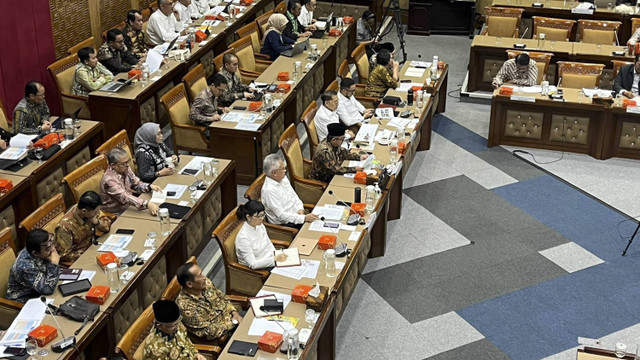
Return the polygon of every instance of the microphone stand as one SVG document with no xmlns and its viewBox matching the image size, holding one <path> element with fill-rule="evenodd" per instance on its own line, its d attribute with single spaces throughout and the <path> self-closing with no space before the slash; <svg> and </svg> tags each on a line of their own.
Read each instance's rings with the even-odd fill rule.
<svg viewBox="0 0 640 360">
<path fill-rule="evenodd" d="M 402 61 L 398 63 L 402 66 L 406 61 L 407 57 L 406 48 L 406 43 L 404 39 L 404 34 L 400 11 L 399 4 L 399 0 L 389 0 L 389 2 L 376 32 L 376 35 L 380 34 L 380 32 L 384 23 L 384 19 L 388 14 L 393 5 L 393 13 L 394 11 L 393 19 L 397 32 L 397 34 L 402 52 Z M 391 31 L 390 29 L 387 33 L 379 35 L 379 39 L 385 36 Z"/>
<path fill-rule="evenodd" d="M 61 327 L 60 326 L 50 308 L 52 306 L 46 302 L 46 298 L 41 295 L 40 300 L 45 304 L 46 310 L 52 317 L 63 339 L 53 344 L 51 348 L 55 353 L 60 353 L 67 349 L 71 347 L 75 347 L 76 340 L 75 336 L 65 337 Z"/>
</svg>

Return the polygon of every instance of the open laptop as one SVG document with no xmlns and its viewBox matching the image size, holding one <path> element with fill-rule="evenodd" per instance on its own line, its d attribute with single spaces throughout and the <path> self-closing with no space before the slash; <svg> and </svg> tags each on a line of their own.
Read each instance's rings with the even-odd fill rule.
<svg viewBox="0 0 640 360">
<path fill-rule="evenodd" d="M 112 81 L 106 84 L 101 88 L 98 90 L 108 92 L 113 92 L 113 93 L 117 92 L 125 86 L 130 84 L 135 78 L 136 77 L 131 77 L 133 78 L 130 78 L 125 81 Z"/>
<path fill-rule="evenodd" d="M 293 47 L 292 49 L 283 52 L 280 54 L 288 57 L 291 57 L 301 53 L 305 50 L 310 46 L 308 39 L 307 40 L 300 42 L 296 43 Z"/>
<path fill-rule="evenodd" d="M 327 34 L 329 31 L 333 15 L 332 11 L 327 18 L 326 22 L 324 22 L 324 26 L 318 26 L 318 29 L 314 31 L 311 37 L 317 39 L 322 38 L 326 30 Z M 315 24 L 318 25 L 318 23 Z"/>
</svg>

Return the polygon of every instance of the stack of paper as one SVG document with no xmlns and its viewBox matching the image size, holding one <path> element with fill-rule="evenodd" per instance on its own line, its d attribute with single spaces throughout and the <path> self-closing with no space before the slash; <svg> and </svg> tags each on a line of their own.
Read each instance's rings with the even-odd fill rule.
<svg viewBox="0 0 640 360">
<path fill-rule="evenodd" d="M 214 159 L 210 157 L 199 156 L 195 156 L 179 173 L 180 174 L 189 174 L 195 176 L 196 176 L 201 172 L 202 168 L 202 163 L 206 162 L 210 162 Z M 185 173 L 185 170 L 197 171 L 196 172 L 192 174 L 188 173 Z"/>
<path fill-rule="evenodd" d="M 431 66 L 431 62 L 417 61 L 411 61 L 410 64 L 410 66 L 415 67 L 426 68 L 430 68 Z"/>
<path fill-rule="evenodd" d="M 327 204 L 328 205 L 314 207 L 312 214 L 316 215 L 319 217 L 323 217 L 327 220 L 341 220 L 343 216 L 345 208 L 344 206 Z"/>
<path fill-rule="evenodd" d="M 355 137 L 354 142 L 359 143 L 371 144 L 373 143 L 378 126 L 377 124 L 362 124 L 360 129 Z M 377 108 L 376 111 L 377 114 Z"/>
<path fill-rule="evenodd" d="M 41 301 L 39 297 L 35 299 L 28 300 L 3 337 L 0 341 L 0 350 L 4 350 L 4 347 L 25 347 L 25 343 L 28 333 L 40 325 L 40 324 L 44 318 L 46 306 Z M 52 301 L 48 301 L 49 304 Z"/>
<path fill-rule="evenodd" d="M 412 67 L 408 68 L 404 75 L 404 76 L 411 77 L 421 77 L 424 75 L 425 69 L 419 68 L 415 68 Z"/>
<path fill-rule="evenodd" d="M 133 236 L 129 235 L 115 234 L 111 234 L 107 239 L 100 247 L 97 251 L 100 252 L 116 252 L 124 250 L 129 243 L 133 238 Z"/>
<path fill-rule="evenodd" d="M 256 114 L 237 112 L 232 111 L 226 114 L 222 117 L 222 121 L 235 122 L 254 123 L 257 119 L 258 115 Z"/>
</svg>

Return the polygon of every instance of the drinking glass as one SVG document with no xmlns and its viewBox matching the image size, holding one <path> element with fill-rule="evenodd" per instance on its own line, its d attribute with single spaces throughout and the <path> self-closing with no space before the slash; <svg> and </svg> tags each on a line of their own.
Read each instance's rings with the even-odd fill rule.
<svg viewBox="0 0 640 360">
<path fill-rule="evenodd" d="M 191 189 L 190 195 L 191 201 L 194 205 L 196 203 L 197 199 L 198 190 L 196 189 L 192 190 Z"/>
<path fill-rule="evenodd" d="M 74 135 L 75 136 L 79 136 L 80 134 L 81 123 L 80 119 L 76 118 L 73 122 L 74 130 L 75 130 Z"/>
<path fill-rule="evenodd" d="M 156 240 L 157 234 L 154 232 L 149 232 L 147 235 L 147 240 L 150 244 L 151 250 L 156 250 Z"/>
<path fill-rule="evenodd" d="M 44 155 L 44 149 L 41 147 L 34 147 L 34 153 L 37 159 L 38 159 L 38 163 L 41 164 L 43 163 L 42 159 Z"/>
<path fill-rule="evenodd" d="M 127 284 L 129 280 L 129 268 L 127 264 L 121 264 L 119 270 L 119 277 L 121 282 L 123 286 Z"/>
<path fill-rule="evenodd" d="M 610 10 L 614 9 L 613 8 L 613 6 L 611 2 L 610 1 L 607 5 L 607 9 Z"/>
<path fill-rule="evenodd" d="M 584 100 L 584 94 L 581 89 L 580 91 L 578 91 L 577 95 L 577 99 L 579 103 L 582 103 Z"/>
<path fill-rule="evenodd" d="M 164 208 L 160 208 L 158 212 L 158 217 L 160 225 L 160 230 L 162 235 L 166 236 L 170 234 L 171 233 L 170 224 L 170 218 L 168 209 Z"/>
<path fill-rule="evenodd" d="M 600 53 L 601 52 L 602 44 L 596 44 L 596 53 Z"/>
<path fill-rule="evenodd" d="M 550 41 L 550 49 L 553 50 L 555 49 L 555 46 L 556 42 L 557 41 L 554 40 Z"/>
<path fill-rule="evenodd" d="M 204 178 L 204 182 L 208 185 L 212 185 L 214 177 L 213 172 L 213 168 L 211 163 L 204 161 L 206 162 L 202 162 L 202 166 Z"/>
<path fill-rule="evenodd" d="M 322 41 L 324 51 L 325 50 L 328 48 L 328 38 L 324 37 Z"/>
<path fill-rule="evenodd" d="M 312 309 L 307 309 L 305 312 L 305 320 L 310 328 L 312 328 L 314 327 L 317 320 L 316 312 Z"/>
<path fill-rule="evenodd" d="M 37 351 L 37 344 L 36 340 L 28 340 L 26 343 L 26 351 L 29 356 L 30 354 L 30 359 L 37 359 L 37 358 L 33 356 L 36 355 Z"/>
<path fill-rule="evenodd" d="M 497 37 L 496 38 L 496 45 L 501 45 L 502 39 L 503 38 L 499 36 Z"/>
<path fill-rule="evenodd" d="M 37 352 L 38 357 L 39 356 L 40 356 L 44 357 L 48 355 L 49 353 L 49 351 L 47 349 L 43 348 L 41 349 Z"/>
</svg>

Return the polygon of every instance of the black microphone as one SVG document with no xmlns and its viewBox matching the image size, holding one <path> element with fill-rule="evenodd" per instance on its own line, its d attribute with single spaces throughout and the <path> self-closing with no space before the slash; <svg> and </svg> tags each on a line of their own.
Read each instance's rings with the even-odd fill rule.
<svg viewBox="0 0 640 360">
<path fill-rule="evenodd" d="M 358 224 L 360 219 L 360 215 L 356 212 L 345 202 L 336 195 L 334 193 L 331 189 L 327 192 L 332 196 L 335 197 L 338 201 L 348 208 L 350 212 L 350 215 L 347 220 L 347 224 L 350 225 L 356 225 Z"/>
<path fill-rule="evenodd" d="M 337 240 L 341 243 L 336 247 L 334 247 L 334 249 L 336 257 L 341 257 L 348 256 L 351 251 L 346 244 L 346 243 L 343 242 L 339 236 L 339 229 L 335 231 L 333 231 L 333 229 L 329 227 L 336 236 Z M 319 219 L 326 225 L 327 225 L 324 216 Z"/>
<path fill-rule="evenodd" d="M 65 337 L 63 332 L 52 311 L 51 310 L 52 308 L 57 311 L 57 308 L 52 305 L 48 304 L 45 297 L 41 295 L 40 299 L 45 305 L 49 313 L 52 317 L 63 339 L 53 344 L 51 348 L 55 353 L 60 353 L 71 347 L 75 347 L 76 341 L 75 336 Z"/>
</svg>

